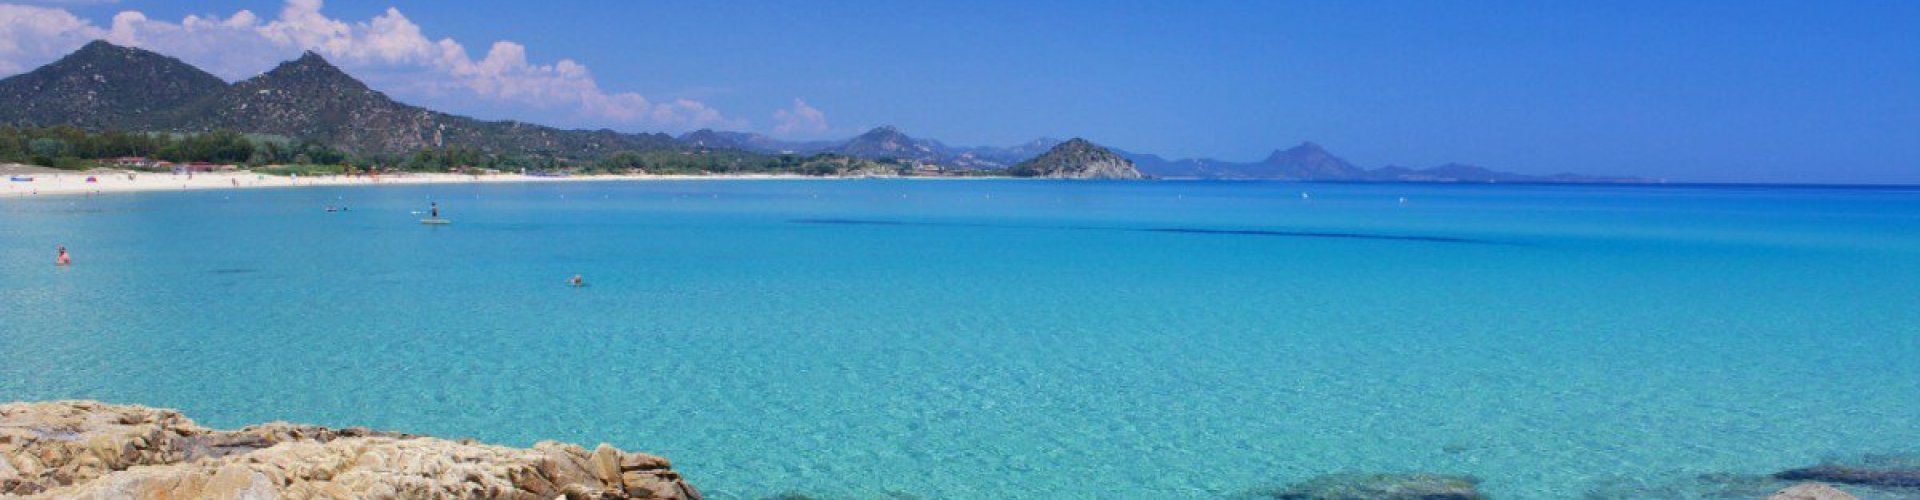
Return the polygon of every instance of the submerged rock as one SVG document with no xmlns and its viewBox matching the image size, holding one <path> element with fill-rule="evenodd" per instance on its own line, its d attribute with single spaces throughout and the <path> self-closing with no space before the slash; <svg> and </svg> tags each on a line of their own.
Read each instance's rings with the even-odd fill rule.
<svg viewBox="0 0 1920 500">
<path fill-rule="evenodd" d="M 700 499 L 701 494 L 672 469 L 665 458 L 639 453 L 626 453 L 604 444 L 590 452 L 576 445 L 542 441 L 531 448 L 514 448 L 355 428 L 337 429 L 275 422 L 228 432 L 201 427 L 174 410 L 78 401 L 61 402 L 0 404 L 0 495 L 26 495 L 47 498 L 470 498 L 645 498 Z"/>
<path fill-rule="evenodd" d="M 1770 496 L 1767 500 L 1858 500 L 1855 496 L 1826 484 L 1809 482 L 1792 486 L 1781 490 Z"/>
<path fill-rule="evenodd" d="M 1426 474 L 1332 474 L 1322 476 L 1278 490 L 1258 492 L 1253 496 L 1292 500 L 1479 500 L 1485 498 L 1477 489 L 1478 479 L 1470 476 Z"/>
<path fill-rule="evenodd" d="M 1796 481 L 1819 481 L 1832 483 L 1899 488 L 1920 488 L 1920 467 L 1910 466 L 1902 466 L 1883 468 L 1867 466 L 1832 464 L 1824 464 L 1815 466 L 1784 471 L 1774 474 L 1777 479 Z"/>
<path fill-rule="evenodd" d="M 1721 499 L 1765 499 L 1789 485 L 1766 475 L 1727 473 L 1709 473 L 1690 476 L 1670 476 L 1658 475 L 1639 477 L 1609 477 L 1598 482 L 1594 488 L 1581 496 L 1588 500 L 1636 500 L 1652 498 Z"/>
</svg>

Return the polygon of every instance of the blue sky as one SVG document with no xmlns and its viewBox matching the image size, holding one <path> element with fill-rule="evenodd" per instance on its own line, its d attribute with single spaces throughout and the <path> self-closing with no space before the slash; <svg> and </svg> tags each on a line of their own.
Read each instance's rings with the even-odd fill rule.
<svg viewBox="0 0 1920 500">
<path fill-rule="evenodd" d="M 634 131 L 737 128 L 796 138 L 845 137 L 884 123 L 953 144 L 1013 144 L 1043 136 L 1082 136 L 1110 146 L 1171 156 L 1251 160 L 1308 139 L 1364 166 L 1427 166 L 1456 161 L 1527 173 L 1577 172 L 1706 181 L 1920 183 L 1920 2 L 948 2 L 432 2 L 333 0 L 312 9 L 352 30 L 396 11 L 425 41 L 454 40 L 468 55 L 430 64 L 417 46 L 406 56 L 382 56 L 379 36 L 321 52 L 403 101 L 486 117 Z M 135 10 L 158 27 L 120 37 L 239 78 L 299 52 L 297 35 L 254 54 L 231 43 L 181 43 L 212 31 L 163 32 L 191 14 L 257 31 L 299 2 L 253 1 L 37 4 L 70 13 L 101 32 L 114 31 L 116 14 Z M 485 73 L 479 63 L 501 39 L 523 48 L 527 69 Z M 53 55 L 0 53 L 20 63 Z M 253 25 L 232 18 L 243 8 L 259 17 Z M 563 58 L 582 67 L 553 69 Z"/>
</svg>

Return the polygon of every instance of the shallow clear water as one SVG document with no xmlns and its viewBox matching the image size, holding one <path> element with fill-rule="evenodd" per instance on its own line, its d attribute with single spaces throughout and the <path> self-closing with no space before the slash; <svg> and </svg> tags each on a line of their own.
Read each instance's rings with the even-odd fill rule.
<svg viewBox="0 0 1920 500">
<path fill-rule="evenodd" d="M 190 192 L 0 199 L 0 399 L 85 398 L 179 408 L 206 425 L 229 427 L 274 419 L 395 429 L 521 445 L 548 438 L 663 453 L 711 495 L 751 498 L 792 490 L 822 496 L 1211 497 L 1343 471 L 1473 473 L 1497 497 L 1570 497 L 1623 481 L 1658 481 L 1716 472 L 1765 473 L 1834 456 L 1914 451 L 1920 429 L 1920 190 L 1898 189 L 1353 185 L 1201 182 L 839 181 L 702 181 L 465 185 Z M 440 200 L 453 225 L 429 228 L 415 222 L 428 199 Z M 76 266 L 51 266 L 54 244 L 70 246 Z M 563 286 L 577 272 L 592 286 Z"/>
</svg>

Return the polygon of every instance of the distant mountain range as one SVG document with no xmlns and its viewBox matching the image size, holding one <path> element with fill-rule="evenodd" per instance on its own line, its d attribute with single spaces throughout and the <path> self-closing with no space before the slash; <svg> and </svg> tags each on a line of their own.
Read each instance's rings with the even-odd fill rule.
<svg viewBox="0 0 1920 500">
<path fill-rule="evenodd" d="M 1304 142 L 1292 148 L 1275 151 L 1262 161 L 1244 163 L 1207 159 L 1191 159 L 1169 160 L 1153 154 L 1122 152 L 1147 174 L 1163 178 L 1229 179 L 1282 179 L 1316 181 L 1401 182 L 1529 182 L 1552 183 L 1641 183 L 1647 181 L 1630 177 L 1600 177 L 1566 173 L 1543 176 L 1528 175 L 1497 171 L 1477 166 L 1453 163 L 1419 169 L 1391 166 L 1369 170 L 1359 167 L 1327 151 L 1314 142 Z"/>
<path fill-rule="evenodd" d="M 936 140 L 913 138 L 893 126 L 883 126 L 843 141 L 784 141 L 753 133 L 716 131 L 704 129 L 680 135 L 679 140 L 693 146 L 721 149 L 737 149 L 767 154 L 800 154 L 833 153 L 865 158 L 891 158 L 975 170 L 1004 168 L 1039 155 L 1064 142 L 1058 139 L 1044 138 L 1009 147 L 953 147 Z"/>
<path fill-rule="evenodd" d="M 892 159 L 956 170 L 1007 170 L 1051 152 L 1095 166 L 1105 176 L 1127 177 L 1125 170 L 1162 178 L 1441 182 L 1642 182 L 1638 179 L 1573 175 L 1529 176 L 1458 164 L 1419 169 L 1390 166 L 1371 170 L 1358 167 L 1310 142 L 1274 153 L 1262 161 L 1242 163 L 1208 159 L 1169 160 L 1153 154 L 1113 151 L 1127 163 L 1123 169 L 1088 147 L 1108 151 L 1090 143 L 1044 138 L 1009 147 L 956 147 L 931 139 L 912 137 L 892 126 L 883 126 L 843 141 L 783 141 L 755 133 L 701 130 L 675 137 L 657 133 L 623 133 L 610 130 L 569 130 L 511 121 L 484 121 L 394 102 L 310 51 L 254 78 L 231 84 L 179 60 L 145 50 L 96 41 L 46 66 L 0 80 L 0 124 L 31 126 L 70 125 L 86 129 L 182 132 L 230 130 L 316 140 L 355 154 L 401 156 L 426 148 L 458 145 L 500 155 L 539 155 L 557 158 L 599 159 L 621 151 L 639 151 L 723 149 L 774 155 L 829 153 L 867 159 Z"/>
</svg>

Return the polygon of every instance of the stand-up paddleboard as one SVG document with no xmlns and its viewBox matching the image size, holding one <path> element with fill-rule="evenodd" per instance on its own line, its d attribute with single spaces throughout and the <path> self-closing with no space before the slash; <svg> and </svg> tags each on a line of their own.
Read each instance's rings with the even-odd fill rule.
<svg viewBox="0 0 1920 500">
<path fill-rule="evenodd" d="M 446 219 L 421 219 L 420 222 L 421 224 L 430 225 L 446 225 L 451 223 L 451 221 Z"/>
</svg>

